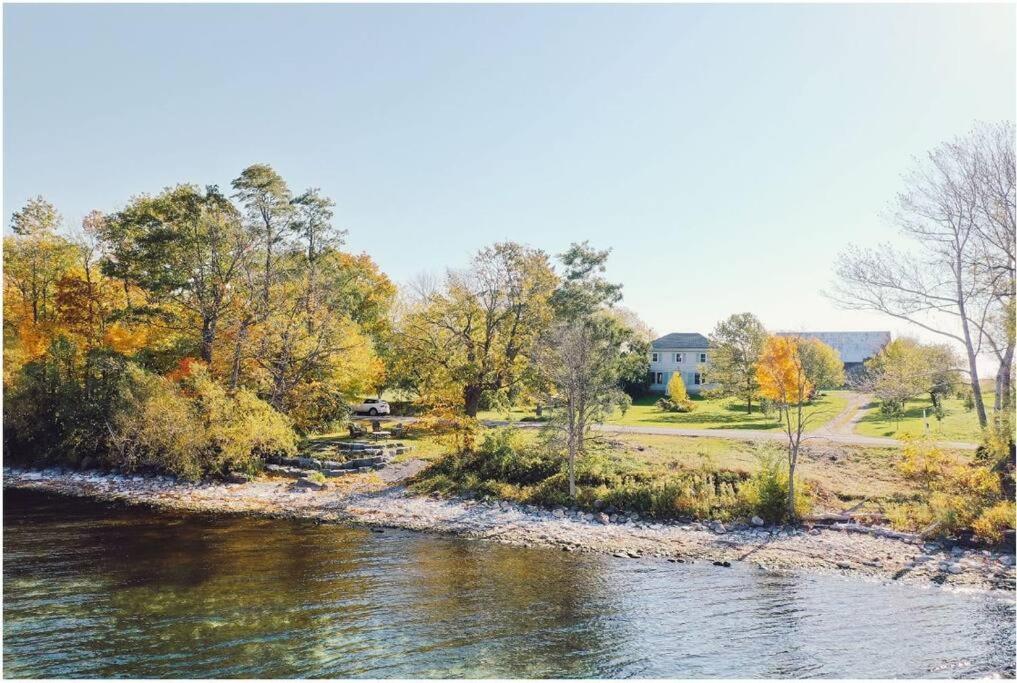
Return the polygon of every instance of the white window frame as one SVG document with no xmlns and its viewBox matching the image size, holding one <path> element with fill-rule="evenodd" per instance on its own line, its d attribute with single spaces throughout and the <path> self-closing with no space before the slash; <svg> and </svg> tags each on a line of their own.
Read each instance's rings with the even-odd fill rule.
<svg viewBox="0 0 1017 683">
<path fill-rule="evenodd" d="M 701 364 L 702 363 L 704 363 L 708 362 L 707 359 L 707 353 L 703 352 L 699 354 Z"/>
<path fill-rule="evenodd" d="M 705 373 L 698 372 L 694 374 L 694 385 L 700 386 L 705 384 Z"/>
<path fill-rule="evenodd" d="M 665 374 L 661 372 L 657 372 L 656 374 L 655 372 L 655 382 L 653 383 L 658 384 L 658 385 L 663 384 L 663 374 Z"/>
<path fill-rule="evenodd" d="M 658 353 L 656 352 L 652 352 L 651 355 L 651 362 L 658 362 L 659 358 Z"/>
<path fill-rule="evenodd" d="M 677 352 L 673 354 L 673 356 L 674 362 L 677 364 L 682 363 L 684 359 L 683 357 L 683 353 L 679 352 Z"/>
</svg>

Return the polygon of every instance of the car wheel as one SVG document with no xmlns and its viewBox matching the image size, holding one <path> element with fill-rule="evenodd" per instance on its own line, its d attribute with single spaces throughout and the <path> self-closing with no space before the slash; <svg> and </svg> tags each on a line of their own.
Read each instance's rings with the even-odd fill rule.
<svg viewBox="0 0 1017 683">
<path fill-rule="evenodd" d="M 369 410 L 369 414 L 372 416 L 377 416 L 378 414 L 378 412 L 376 408 L 372 408 Z"/>
</svg>

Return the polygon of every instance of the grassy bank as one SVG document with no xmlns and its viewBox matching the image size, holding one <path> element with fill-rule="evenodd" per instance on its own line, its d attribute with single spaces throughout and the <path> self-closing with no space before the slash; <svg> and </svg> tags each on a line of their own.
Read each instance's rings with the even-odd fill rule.
<svg viewBox="0 0 1017 683">
<path fill-rule="evenodd" d="M 760 500 L 758 486 L 775 484 L 767 480 L 767 468 L 778 462 L 780 474 L 786 467 L 781 446 L 774 444 L 759 444 L 724 438 L 629 434 L 601 435 L 599 452 L 578 462 L 577 477 L 580 493 L 576 502 L 567 497 L 567 474 L 561 459 L 546 454 L 538 443 L 536 430 L 508 430 L 502 428 L 485 430 L 486 443 L 476 453 L 464 455 L 432 450 L 432 465 L 413 482 L 417 491 L 472 495 L 545 505 L 573 505 L 593 509 L 595 501 L 656 518 L 686 517 L 728 520 L 765 512 L 773 518 L 772 500 Z M 887 505 L 912 498 L 918 494 L 896 469 L 898 450 L 816 442 L 808 446 L 799 458 L 800 479 L 808 490 L 813 512 L 840 512 L 861 503 L 864 511 L 880 515 Z"/>
</svg>

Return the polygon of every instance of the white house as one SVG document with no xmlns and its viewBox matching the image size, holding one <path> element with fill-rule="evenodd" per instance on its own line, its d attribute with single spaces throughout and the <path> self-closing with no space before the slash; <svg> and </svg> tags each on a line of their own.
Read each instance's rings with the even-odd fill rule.
<svg viewBox="0 0 1017 683">
<path fill-rule="evenodd" d="M 650 359 L 650 388 L 654 391 L 664 392 L 673 373 L 680 373 L 689 393 L 696 394 L 706 387 L 706 371 L 709 361 L 709 341 L 704 335 L 697 333 L 672 333 L 652 341 Z"/>
</svg>

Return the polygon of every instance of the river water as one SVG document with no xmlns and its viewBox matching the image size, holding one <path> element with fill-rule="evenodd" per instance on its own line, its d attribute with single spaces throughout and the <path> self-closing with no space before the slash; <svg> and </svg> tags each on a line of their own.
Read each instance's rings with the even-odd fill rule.
<svg viewBox="0 0 1017 683">
<path fill-rule="evenodd" d="M 959 677 L 1014 673 L 1015 612 L 1013 595 L 955 592 L 834 577 L 774 574 L 749 566 L 718 568 L 703 562 L 687 565 L 520 548 L 390 530 L 380 532 L 301 522 L 176 515 L 7 489 L 4 502 L 4 665 L 6 677 Z"/>
</svg>

